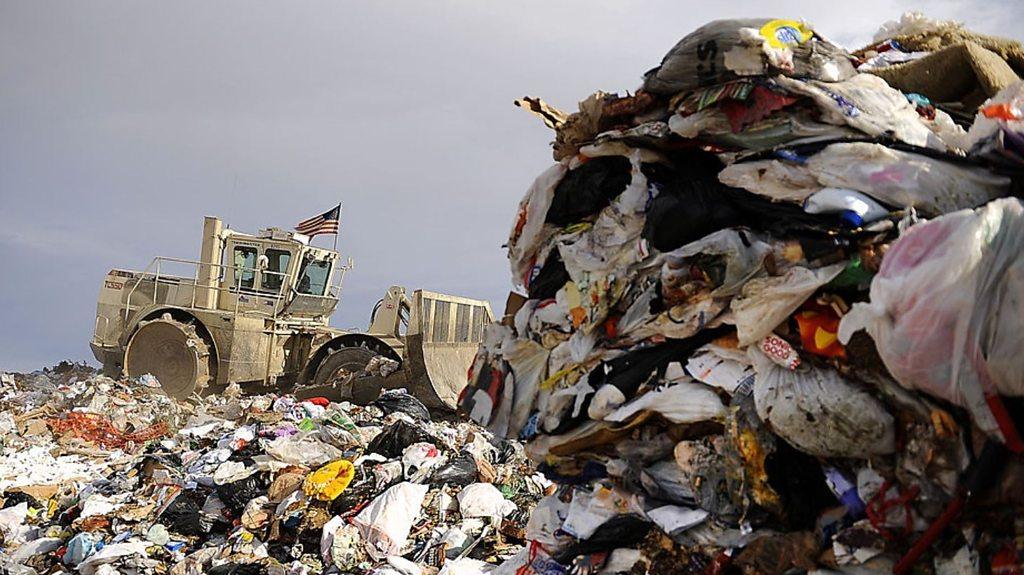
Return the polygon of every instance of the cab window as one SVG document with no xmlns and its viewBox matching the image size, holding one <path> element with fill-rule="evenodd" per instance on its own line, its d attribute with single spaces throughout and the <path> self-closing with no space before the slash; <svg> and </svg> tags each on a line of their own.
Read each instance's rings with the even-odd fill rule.
<svg viewBox="0 0 1024 575">
<path fill-rule="evenodd" d="M 265 250 L 265 255 L 267 259 L 267 267 L 261 275 L 261 289 L 267 291 L 278 292 L 281 287 L 291 259 L 291 252 L 284 250 L 270 248 Z"/>
<path fill-rule="evenodd" d="M 243 246 L 235 246 L 233 253 L 233 265 L 235 269 L 235 274 L 236 286 L 245 289 L 251 289 L 254 287 L 257 252 L 256 248 Z"/>
<path fill-rule="evenodd" d="M 331 265 L 330 261 L 324 260 L 306 260 L 304 264 L 296 290 L 302 294 L 322 296 L 326 289 Z"/>
</svg>

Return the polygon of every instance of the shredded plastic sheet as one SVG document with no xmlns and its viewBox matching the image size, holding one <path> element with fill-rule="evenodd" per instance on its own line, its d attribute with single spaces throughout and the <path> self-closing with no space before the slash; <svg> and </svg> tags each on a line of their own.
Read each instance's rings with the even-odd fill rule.
<svg viewBox="0 0 1024 575">
<path fill-rule="evenodd" d="M 158 422 L 150 426 L 134 432 L 127 432 L 116 429 L 109 419 L 103 415 L 79 412 L 71 412 L 60 418 L 52 418 L 47 421 L 54 433 L 61 434 L 67 433 L 105 448 L 127 449 L 131 450 L 138 447 L 147 442 L 166 436 L 170 432 L 166 422 Z"/>
</svg>

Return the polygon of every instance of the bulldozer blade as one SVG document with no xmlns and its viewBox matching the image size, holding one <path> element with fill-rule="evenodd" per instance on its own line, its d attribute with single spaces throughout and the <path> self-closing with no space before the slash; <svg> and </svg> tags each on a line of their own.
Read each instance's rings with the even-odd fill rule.
<svg viewBox="0 0 1024 575">
<path fill-rule="evenodd" d="M 472 363 L 479 346 L 478 342 L 456 343 L 438 343 L 424 342 L 421 334 L 407 335 L 407 349 L 408 359 L 403 367 L 408 377 L 409 392 L 423 402 L 425 406 L 431 409 L 455 410 L 459 393 L 465 387 L 467 380 L 467 370 Z"/>
</svg>

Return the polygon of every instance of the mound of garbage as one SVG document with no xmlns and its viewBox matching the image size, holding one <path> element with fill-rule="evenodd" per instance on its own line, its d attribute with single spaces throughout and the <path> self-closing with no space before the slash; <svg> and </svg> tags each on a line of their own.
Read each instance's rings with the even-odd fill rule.
<svg viewBox="0 0 1024 575">
<path fill-rule="evenodd" d="M 200 401 L 180 402 L 165 396 L 151 376 L 135 381 L 113 381 L 82 365 L 64 364 L 54 369 L 26 375 L 4 374 L 0 383 L 0 501 L 0 563 L 5 574 L 24 575 L 74 572 L 86 575 L 165 573 L 176 575 L 302 574 L 372 572 L 384 575 L 479 572 L 523 548 L 525 519 L 550 484 L 533 470 L 518 442 L 498 440 L 471 422 L 435 421 L 420 402 L 400 389 L 385 392 L 369 406 L 362 407 L 315 398 L 300 402 L 288 395 L 242 396 L 237 388 Z"/>
<path fill-rule="evenodd" d="M 504 574 L 615 573 L 779 574 L 791 572 L 1018 573 L 1024 570 L 1022 507 L 1024 402 L 1024 206 L 1018 197 L 1024 165 L 1024 52 L 1017 42 L 975 34 L 958 25 L 911 14 L 883 26 L 872 45 L 852 55 L 803 21 L 759 19 L 713 21 L 679 40 L 633 95 L 594 93 L 570 115 L 532 96 L 515 102 L 554 129 L 554 165 L 539 175 L 518 206 L 507 246 L 515 291 L 500 322 L 489 325 L 459 403 L 462 410 L 498 436 L 526 440 L 526 452 L 559 490 L 541 500 L 525 528 L 529 546 L 493 572 Z"/>
</svg>

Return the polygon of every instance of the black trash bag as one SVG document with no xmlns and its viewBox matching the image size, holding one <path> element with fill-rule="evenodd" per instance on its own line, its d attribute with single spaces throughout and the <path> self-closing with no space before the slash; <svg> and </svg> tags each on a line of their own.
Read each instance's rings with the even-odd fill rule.
<svg viewBox="0 0 1024 575">
<path fill-rule="evenodd" d="M 794 230 L 817 233 L 823 235 L 840 233 L 844 231 L 839 224 L 838 220 L 833 214 L 812 214 L 805 212 L 801 206 L 794 203 L 778 202 L 742 189 L 723 186 L 720 192 L 742 216 L 744 225 L 782 237 L 791 235 Z"/>
<path fill-rule="evenodd" d="M 241 448 L 235 451 L 229 456 L 229 460 L 232 461 L 242 462 L 248 466 L 254 465 L 254 457 L 265 454 L 263 448 L 258 441 L 251 441 L 242 446 Z"/>
<path fill-rule="evenodd" d="M 651 202 L 642 235 L 656 249 L 663 252 L 671 251 L 725 228 L 745 225 L 747 219 L 733 204 L 731 199 L 722 193 L 723 186 L 715 175 L 707 177 L 673 181 L 671 186 L 659 186 L 659 195 Z"/>
<path fill-rule="evenodd" d="M 598 552 L 609 551 L 617 548 L 630 547 L 638 544 L 645 538 L 653 525 L 637 515 L 620 515 L 610 519 L 602 525 L 586 540 L 577 542 L 552 556 L 557 562 L 568 567 L 577 556 Z"/>
<path fill-rule="evenodd" d="M 528 288 L 529 299 L 543 300 L 555 297 L 556 293 L 569 281 L 570 277 L 562 260 L 557 250 L 552 250 L 537 276 L 530 281 Z"/>
<path fill-rule="evenodd" d="M 776 442 L 775 451 L 766 457 L 765 466 L 769 485 L 780 495 L 784 512 L 783 523 L 790 530 L 813 529 L 817 518 L 827 509 L 837 505 L 837 498 L 828 487 L 826 476 L 817 458 L 795 449 L 779 437 Z"/>
<path fill-rule="evenodd" d="M 501 439 L 496 441 L 492 440 L 492 444 L 496 447 L 497 451 L 494 463 L 499 464 L 506 464 L 511 462 L 512 458 L 516 456 L 517 450 L 514 444 L 510 441 L 506 439 Z"/>
<path fill-rule="evenodd" d="M 258 496 L 265 494 L 266 490 L 260 473 L 255 473 L 249 477 L 230 483 L 223 484 L 216 487 L 216 492 L 219 498 L 235 517 L 240 517 L 247 503 Z"/>
<path fill-rule="evenodd" d="M 563 226 L 578 222 L 599 212 L 613 199 L 623 192 L 631 180 L 631 164 L 629 159 L 623 156 L 607 156 L 594 158 L 566 173 L 555 189 L 545 222 L 559 226 Z"/>
<path fill-rule="evenodd" d="M 261 564 L 257 563 L 239 564 L 241 563 L 227 563 L 209 569 L 205 572 L 209 575 L 266 575 L 268 572 L 267 567 Z"/>
<path fill-rule="evenodd" d="M 329 503 L 328 510 L 332 516 L 345 514 L 356 508 L 361 504 L 368 502 L 375 498 L 383 489 L 377 491 L 372 474 L 366 472 L 370 477 L 367 479 L 357 483 L 359 477 L 351 484 L 336 498 Z"/>
<path fill-rule="evenodd" d="M 417 399 L 403 390 L 388 390 L 381 393 L 379 397 L 370 404 L 382 410 L 386 415 L 397 411 L 408 414 L 415 419 L 429 421 L 431 418 L 428 409 Z"/>
<path fill-rule="evenodd" d="M 200 536 L 210 533 L 213 529 L 214 519 L 202 512 L 208 494 L 200 490 L 184 490 L 178 492 L 160 515 L 160 520 L 170 531 L 187 536 Z"/>
<path fill-rule="evenodd" d="M 403 420 L 398 420 L 372 439 L 366 449 L 366 453 L 377 453 L 389 459 L 401 456 L 406 447 L 415 443 L 426 442 L 438 445 L 438 440 L 423 429 L 418 425 L 409 423 Z"/>
<path fill-rule="evenodd" d="M 23 502 L 27 503 L 30 506 L 34 506 L 38 507 L 38 504 L 35 498 L 28 494 L 23 492 L 8 492 L 3 495 L 3 504 L 2 508 L 5 509 L 15 506 Z"/>
<path fill-rule="evenodd" d="M 432 485 L 446 484 L 458 486 L 465 486 L 477 482 L 478 470 L 475 459 L 470 453 L 464 451 L 444 465 L 436 469 L 433 474 L 430 481 Z"/>
</svg>

